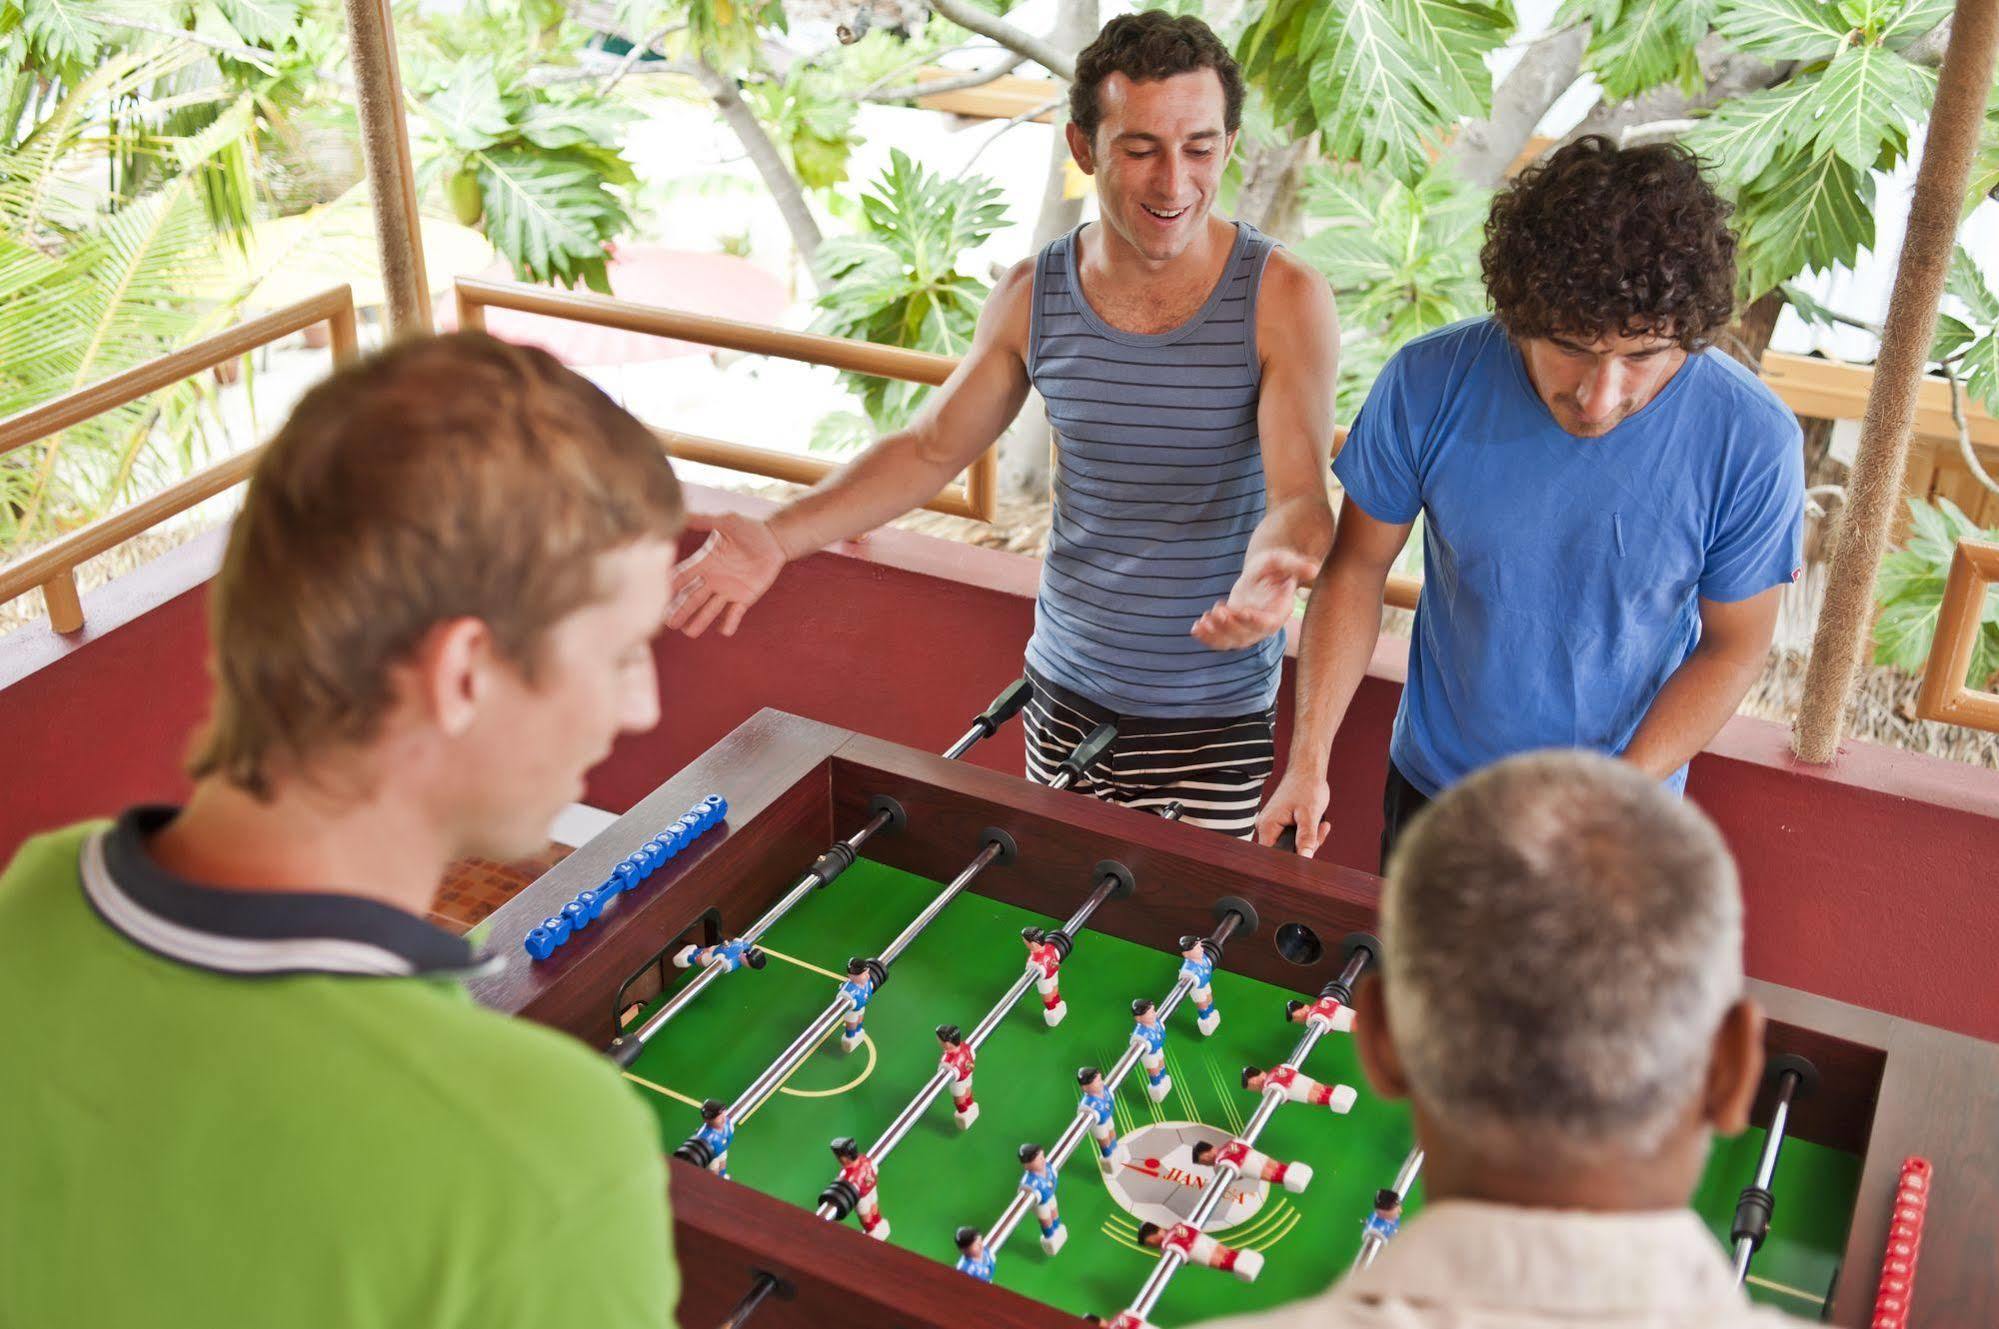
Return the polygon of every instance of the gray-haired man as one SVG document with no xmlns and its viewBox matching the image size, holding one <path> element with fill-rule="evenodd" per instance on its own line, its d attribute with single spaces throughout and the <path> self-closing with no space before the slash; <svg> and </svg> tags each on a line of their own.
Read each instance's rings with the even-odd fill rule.
<svg viewBox="0 0 1999 1329">
<path fill-rule="evenodd" d="M 1738 1329 L 1791 1322 L 1746 1300 L 1719 1245 L 1686 1205 L 1702 1170 L 1711 1133 L 1744 1130 L 1761 1071 L 1763 1014 L 1743 993 L 1741 902 L 1733 863 L 1712 824 L 1634 767 L 1589 754 L 1545 752 L 1502 761 L 1451 789 L 1417 821 L 1391 861 L 1382 912 L 1383 974 L 1359 1001 L 1356 1043 L 1371 1085 L 1384 1095 L 1409 1098 L 1426 1163 L 1427 1206 L 1373 1262 L 1316 1300 L 1230 1324 L 1276 1329 L 1376 1327 Z"/>
</svg>

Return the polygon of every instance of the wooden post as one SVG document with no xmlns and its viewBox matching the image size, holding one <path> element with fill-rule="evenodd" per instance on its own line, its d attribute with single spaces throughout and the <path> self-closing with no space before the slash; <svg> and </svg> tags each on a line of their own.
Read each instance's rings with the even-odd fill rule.
<svg viewBox="0 0 1999 1329">
<path fill-rule="evenodd" d="M 1950 42 L 1946 50 L 1877 361 L 1824 604 L 1810 657 L 1793 747 L 1803 761 L 1824 764 L 1836 757 L 1851 692 L 1871 625 L 1875 582 L 1901 489 L 1919 385 L 1922 378 L 1994 69 L 1995 41 L 1999 41 L 1999 0 L 1957 0 Z"/>
<path fill-rule="evenodd" d="M 432 317 L 422 247 L 418 203 L 389 0 L 344 0 L 364 152 L 391 327 L 396 334 L 431 331 Z"/>
<path fill-rule="evenodd" d="M 84 615 L 73 567 L 66 568 L 41 585 L 51 629 L 56 633 L 65 634 L 77 632 L 84 626 Z"/>
</svg>

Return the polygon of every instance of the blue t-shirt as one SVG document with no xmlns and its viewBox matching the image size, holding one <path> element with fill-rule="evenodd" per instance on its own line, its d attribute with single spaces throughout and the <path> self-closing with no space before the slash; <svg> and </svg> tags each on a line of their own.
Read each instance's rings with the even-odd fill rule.
<svg viewBox="0 0 1999 1329">
<path fill-rule="evenodd" d="M 1404 524 L 1423 514 L 1424 579 L 1390 754 L 1414 787 L 1430 797 L 1480 767 L 1525 750 L 1559 746 L 1622 752 L 1667 679 L 1691 654 L 1699 638 L 1699 600 L 1737 602 L 1794 579 L 1802 562 L 1803 470 L 1800 428 L 1790 410 L 1748 370 L 1716 349 L 1691 355 L 1652 400 L 1602 438 L 1580 439 L 1562 430 L 1534 390 L 1517 347 L 1490 317 L 1454 325 L 1410 342 L 1391 359 L 1371 391 L 1333 468 L 1353 502 L 1379 521 Z M 1684 766 L 1666 781 L 1677 792 L 1684 787 Z"/>
<path fill-rule="evenodd" d="M 1150 1025 L 1135 1022 L 1132 1035 L 1132 1041 L 1141 1044 L 1152 1054 L 1158 1054 L 1162 1052 L 1166 1036 L 1166 1028 L 1162 1022 L 1156 1022 Z"/>
<path fill-rule="evenodd" d="M 851 999 L 852 1008 L 857 1011 L 864 1010 L 872 994 L 873 988 L 872 982 L 868 979 L 856 980 L 848 979 L 841 982 L 837 994 Z"/>
<path fill-rule="evenodd" d="M 1105 1124 L 1112 1121 L 1114 1113 L 1114 1100 L 1111 1094 L 1107 1092 L 1100 1094 L 1082 1094 L 1080 1102 L 1081 1109 L 1090 1112 L 1098 1124 Z"/>
</svg>

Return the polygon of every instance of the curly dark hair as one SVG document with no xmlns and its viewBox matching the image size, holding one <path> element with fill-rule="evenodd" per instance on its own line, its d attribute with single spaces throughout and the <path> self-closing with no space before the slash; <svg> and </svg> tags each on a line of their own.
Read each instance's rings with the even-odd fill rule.
<svg viewBox="0 0 1999 1329">
<path fill-rule="evenodd" d="M 1239 129 L 1245 93 L 1240 69 L 1224 44 L 1200 18 L 1175 15 L 1157 9 L 1114 17 L 1078 56 L 1069 96 L 1070 121 L 1093 140 L 1102 118 L 1097 95 L 1102 81 L 1112 73 L 1122 73 L 1133 81 L 1158 80 L 1204 68 L 1214 69 L 1221 82 L 1225 99 L 1224 127 L 1231 135 Z"/>
<path fill-rule="evenodd" d="M 1736 236 L 1727 222 L 1732 210 L 1704 178 L 1698 157 L 1680 145 L 1668 143 L 1620 148 L 1601 135 L 1587 135 L 1527 169 L 1492 201 L 1481 256 L 1485 282 L 1499 322 L 1515 340 L 1559 334 L 1591 341 L 1608 336 L 1670 335 L 1684 350 L 1698 349 L 1731 320 L 1734 306 Z"/>
</svg>

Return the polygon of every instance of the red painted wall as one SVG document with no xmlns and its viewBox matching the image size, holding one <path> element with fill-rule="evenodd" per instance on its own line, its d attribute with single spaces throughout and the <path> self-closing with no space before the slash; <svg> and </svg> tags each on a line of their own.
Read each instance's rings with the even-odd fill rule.
<svg viewBox="0 0 1999 1329">
<path fill-rule="evenodd" d="M 1795 767 L 1780 727 L 1738 718 L 1694 764 L 1688 791 L 1720 824 L 1741 862 L 1749 915 L 1749 968 L 1756 976 L 1987 1038 L 1999 1038 L 1999 985 L 1991 981 L 1999 940 L 1999 775 L 1857 743 L 1834 768 Z M 760 707 L 768 705 L 920 747 L 941 750 L 1019 670 L 1038 567 L 1033 561 L 890 531 L 790 568 L 733 639 L 663 636 L 657 645 L 665 701 L 659 729 L 623 742 L 589 780 L 590 801 L 620 812 Z M 38 628 L 0 639 L 0 730 L 9 744 L 0 786 L 0 857 L 33 831 L 144 800 L 180 797 L 179 759 L 205 707 L 204 584 L 220 552 L 214 536 L 87 597 L 91 627 L 82 640 L 64 644 Z M 1384 642 L 1333 752 L 1330 858 L 1373 870 L 1386 744 L 1404 668 L 1400 643 Z M 1018 725 L 975 749 L 971 759 L 1001 770 L 1019 769 Z M 698 490 L 696 507 L 756 509 L 755 501 Z M 1288 678 L 1280 725 L 1289 723 Z"/>
</svg>

